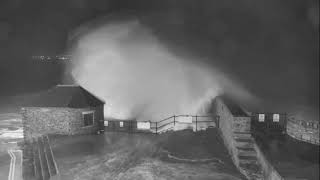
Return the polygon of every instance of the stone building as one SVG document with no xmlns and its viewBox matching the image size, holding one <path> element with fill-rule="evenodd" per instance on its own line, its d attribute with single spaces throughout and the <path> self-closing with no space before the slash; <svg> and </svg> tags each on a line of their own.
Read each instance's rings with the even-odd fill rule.
<svg viewBox="0 0 320 180">
<path fill-rule="evenodd" d="M 34 95 L 25 103 L 21 109 L 21 111 L 24 129 L 24 136 L 26 141 L 45 134 L 59 134 L 66 135 L 83 134 L 96 133 L 103 129 L 104 111 L 104 102 L 80 86 L 74 85 L 58 85 L 44 92 Z"/>
</svg>

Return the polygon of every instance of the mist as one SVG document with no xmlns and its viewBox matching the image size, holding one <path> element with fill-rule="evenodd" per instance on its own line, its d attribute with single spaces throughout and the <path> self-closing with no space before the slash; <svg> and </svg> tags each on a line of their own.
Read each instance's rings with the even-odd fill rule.
<svg viewBox="0 0 320 180">
<path fill-rule="evenodd" d="M 105 117 L 109 118 L 126 119 L 149 120 L 153 121 L 168 117 L 175 114 L 202 114 L 207 113 L 209 104 L 214 97 L 224 93 L 228 89 L 238 93 L 236 95 L 246 99 L 252 98 L 252 96 L 238 84 L 230 80 L 227 76 L 220 72 L 215 68 L 202 63 L 197 63 L 197 59 L 190 59 L 178 57 L 169 52 L 163 44 L 161 44 L 148 28 L 143 26 L 138 20 L 134 19 L 118 21 L 106 22 L 94 27 L 78 36 L 71 46 L 72 64 L 69 68 L 76 83 L 82 86 L 102 99 L 106 101 L 105 110 Z"/>
</svg>

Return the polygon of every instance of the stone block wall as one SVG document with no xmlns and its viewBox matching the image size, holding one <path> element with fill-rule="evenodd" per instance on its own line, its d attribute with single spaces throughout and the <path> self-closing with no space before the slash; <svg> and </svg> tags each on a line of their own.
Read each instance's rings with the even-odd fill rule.
<svg viewBox="0 0 320 180">
<path fill-rule="evenodd" d="M 213 101 L 213 113 L 219 116 L 219 128 L 222 134 L 225 146 L 226 146 L 236 166 L 240 165 L 239 164 L 239 161 L 237 157 L 236 158 L 237 151 L 233 137 L 234 118 L 233 116 L 227 107 L 222 101 L 221 99 L 217 98 Z"/>
<path fill-rule="evenodd" d="M 233 131 L 240 132 L 247 132 L 249 133 L 251 129 L 251 117 L 234 117 L 234 120 Z"/>
<path fill-rule="evenodd" d="M 261 165 L 264 175 L 264 179 L 267 180 L 284 180 L 281 176 L 277 171 L 266 158 L 263 153 L 260 149 L 256 143 L 254 144 L 254 148 L 257 153 L 257 158 L 259 162 Z"/>
<path fill-rule="evenodd" d="M 74 109 L 74 115 L 73 113 L 74 118 L 70 119 L 70 134 L 74 135 L 75 134 L 87 134 L 96 133 L 100 128 L 99 126 L 103 125 L 104 118 L 103 111 L 103 106 L 98 106 L 100 107 L 94 107 L 78 109 Z M 82 112 L 87 112 L 89 111 L 94 111 L 94 122 L 92 126 L 84 126 L 84 124 Z"/>
<path fill-rule="evenodd" d="M 100 122 L 101 120 L 103 124 L 103 106 L 98 107 L 82 108 L 83 109 L 67 108 L 45 107 L 26 107 L 21 109 L 24 131 L 24 136 L 25 140 L 32 140 L 32 138 L 38 137 L 47 134 L 56 134 L 67 135 L 80 134 L 95 133 L 99 128 Z M 84 122 L 82 116 L 82 112 L 86 111 L 94 111 L 94 124 L 91 126 L 84 126 Z"/>
<path fill-rule="evenodd" d="M 296 120 L 289 120 L 287 126 L 287 134 L 296 139 L 318 145 L 320 144 L 319 139 L 319 122 L 310 121 Z"/>
<path fill-rule="evenodd" d="M 33 138 L 39 137 L 43 134 L 68 134 L 70 130 L 69 123 L 74 116 L 73 115 L 73 110 L 69 108 L 49 108 L 29 107 L 25 107 L 27 108 L 22 108 L 21 112 L 22 116 L 24 131 L 24 137 L 26 140 L 30 140 Z"/>
</svg>

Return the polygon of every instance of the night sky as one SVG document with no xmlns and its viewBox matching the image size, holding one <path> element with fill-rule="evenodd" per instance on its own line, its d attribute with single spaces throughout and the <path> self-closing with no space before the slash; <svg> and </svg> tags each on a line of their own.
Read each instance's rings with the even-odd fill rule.
<svg viewBox="0 0 320 180">
<path fill-rule="evenodd" d="M 35 54 L 41 54 L 52 55 L 62 53 L 66 50 L 68 36 L 76 28 L 82 24 L 94 19 L 104 16 L 134 16 L 139 19 L 141 23 L 150 29 L 168 48 L 171 52 L 180 56 L 197 57 L 209 65 L 216 66 L 237 81 L 241 82 L 249 91 L 258 96 L 266 99 L 289 103 L 296 103 L 315 107 L 319 107 L 319 2 L 310 0 L 226 0 L 222 1 L 210 0 L 116 0 L 112 1 L 92 0 L 0 0 L 0 97 L 39 90 L 61 82 L 63 78 L 63 64 L 54 64 L 43 66 L 35 64 L 29 57 Z"/>
</svg>

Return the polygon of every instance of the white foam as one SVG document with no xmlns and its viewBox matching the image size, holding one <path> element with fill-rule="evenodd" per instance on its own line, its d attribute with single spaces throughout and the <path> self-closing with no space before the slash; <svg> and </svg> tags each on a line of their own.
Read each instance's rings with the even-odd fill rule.
<svg viewBox="0 0 320 180">
<path fill-rule="evenodd" d="M 0 139 L 18 139 L 23 138 L 23 129 L 24 128 L 20 127 L 16 130 L 11 130 L 7 129 L 7 128 L 2 130 L 0 133 L 1 133 L 0 135 Z"/>
</svg>

